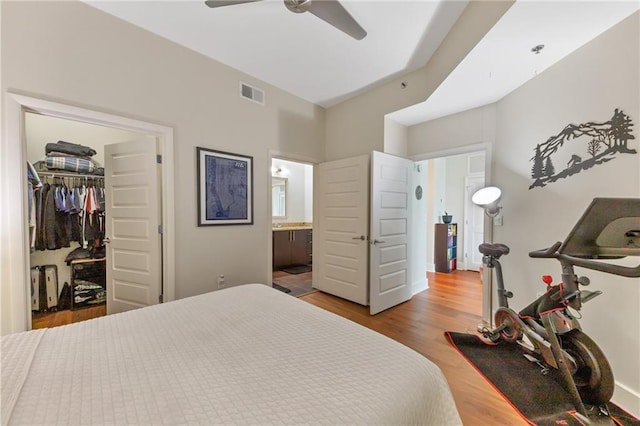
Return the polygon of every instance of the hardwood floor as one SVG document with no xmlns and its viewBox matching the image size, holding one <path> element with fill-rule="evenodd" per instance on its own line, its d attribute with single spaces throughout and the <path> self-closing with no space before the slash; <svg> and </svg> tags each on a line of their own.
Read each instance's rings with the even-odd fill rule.
<svg viewBox="0 0 640 426">
<path fill-rule="evenodd" d="M 298 274 L 290 274 L 280 270 L 272 272 L 273 282 L 285 287 L 291 290 L 289 294 L 295 297 L 299 297 L 308 293 L 317 291 L 312 286 L 312 271 Z"/>
<path fill-rule="evenodd" d="M 422 354 L 439 366 L 448 380 L 464 425 L 524 425 L 528 424 L 450 344 L 443 335 L 444 331 L 452 331 L 474 333 L 481 320 L 481 285 L 478 273 L 467 271 L 455 271 L 451 273 L 428 273 L 429 289 L 416 295 L 409 301 L 373 316 L 369 315 L 368 308 L 322 292 L 317 292 L 300 297 L 300 299 L 342 316 L 376 331 L 404 344 Z"/>
<path fill-rule="evenodd" d="M 32 329 L 46 328 L 59 326 L 95 318 L 106 315 L 106 304 L 103 304 L 79 309 L 73 311 L 68 309 L 55 312 L 41 313 L 34 313 L 32 316 Z"/>
</svg>

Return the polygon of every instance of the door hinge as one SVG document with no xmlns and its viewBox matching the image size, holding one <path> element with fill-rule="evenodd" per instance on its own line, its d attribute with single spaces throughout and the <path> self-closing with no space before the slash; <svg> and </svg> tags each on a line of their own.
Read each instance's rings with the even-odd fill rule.
<svg viewBox="0 0 640 426">
<path fill-rule="evenodd" d="M 158 154 L 157 153 L 156 158 L 158 164 L 162 164 L 162 155 Z"/>
<path fill-rule="evenodd" d="M 159 296 L 159 303 L 163 303 L 163 296 L 161 293 Z"/>
<path fill-rule="evenodd" d="M 158 227 L 158 233 L 162 235 L 163 233 L 163 228 L 162 224 L 159 224 Z"/>
</svg>

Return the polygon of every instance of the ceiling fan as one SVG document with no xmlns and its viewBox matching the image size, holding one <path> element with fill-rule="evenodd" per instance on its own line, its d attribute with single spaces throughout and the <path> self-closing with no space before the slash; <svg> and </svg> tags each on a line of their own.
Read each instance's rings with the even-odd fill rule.
<svg viewBox="0 0 640 426">
<path fill-rule="evenodd" d="M 309 12 L 352 37 L 358 40 L 362 39 L 368 34 L 356 21 L 346 9 L 340 4 L 338 0 L 284 0 L 285 6 L 291 11 L 297 13 Z M 206 0 L 205 4 L 211 8 L 255 2 L 260 0 Z"/>
</svg>

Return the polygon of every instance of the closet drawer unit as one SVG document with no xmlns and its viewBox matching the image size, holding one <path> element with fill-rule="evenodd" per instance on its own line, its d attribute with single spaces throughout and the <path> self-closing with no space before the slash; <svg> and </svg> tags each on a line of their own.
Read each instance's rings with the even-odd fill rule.
<svg viewBox="0 0 640 426">
<path fill-rule="evenodd" d="M 99 304 L 106 303 L 106 259 L 84 259 L 71 261 L 71 288 L 72 292 L 71 307 L 72 310 L 80 308 Z"/>
</svg>

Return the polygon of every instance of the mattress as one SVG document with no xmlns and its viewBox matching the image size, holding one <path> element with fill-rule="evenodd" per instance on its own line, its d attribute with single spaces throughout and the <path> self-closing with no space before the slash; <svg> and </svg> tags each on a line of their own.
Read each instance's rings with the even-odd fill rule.
<svg viewBox="0 0 640 426">
<path fill-rule="evenodd" d="M 248 284 L 189 298 L 65 326 L 8 335 L 1 338 L 1 394 L 2 424 L 48 425 L 61 424 L 393 424 L 453 425 L 461 424 L 448 384 L 439 368 L 419 353 L 367 328 L 261 284 Z"/>
</svg>

